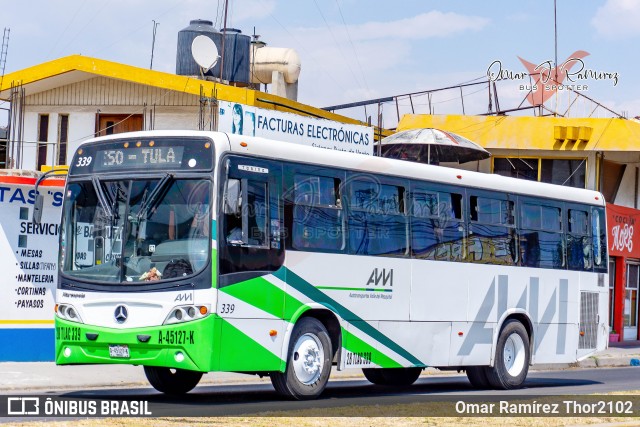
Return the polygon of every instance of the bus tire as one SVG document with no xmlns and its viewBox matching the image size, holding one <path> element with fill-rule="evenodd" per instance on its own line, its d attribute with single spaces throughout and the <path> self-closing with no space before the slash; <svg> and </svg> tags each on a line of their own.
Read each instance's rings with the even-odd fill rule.
<svg viewBox="0 0 640 427">
<path fill-rule="evenodd" d="M 505 390 L 521 388 L 527 376 L 530 360 L 530 355 L 529 338 L 525 328 L 518 320 L 512 319 L 506 322 L 501 331 L 497 342 L 494 366 L 485 368 L 487 378 L 492 387 Z"/>
<path fill-rule="evenodd" d="M 144 372 L 149 382 L 156 390 L 169 395 L 179 395 L 184 394 L 192 390 L 199 382 L 203 374 L 202 372 L 193 371 L 181 369 L 173 369 L 161 367 L 144 366 Z"/>
<path fill-rule="evenodd" d="M 276 391 L 281 395 L 298 400 L 305 400 L 317 398 L 325 389 L 331 371 L 333 354 L 330 337 L 324 325 L 317 319 L 310 317 L 304 317 L 296 324 L 291 335 L 285 372 L 275 372 L 270 374 L 271 381 Z"/>
<path fill-rule="evenodd" d="M 471 384 L 474 388 L 481 389 L 487 389 L 492 387 L 487 377 L 486 370 L 486 366 L 467 366 L 466 369 L 466 374 Z"/>
<path fill-rule="evenodd" d="M 412 385 L 419 377 L 423 368 L 415 367 L 409 368 L 363 368 L 362 370 L 366 379 L 372 383 L 378 385 L 399 387 Z"/>
</svg>

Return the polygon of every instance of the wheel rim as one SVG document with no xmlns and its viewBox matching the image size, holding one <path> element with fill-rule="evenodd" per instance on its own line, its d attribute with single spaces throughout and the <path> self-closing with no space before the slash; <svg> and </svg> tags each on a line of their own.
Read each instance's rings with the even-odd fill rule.
<svg viewBox="0 0 640 427">
<path fill-rule="evenodd" d="M 304 334 L 297 340 L 293 349 L 292 362 L 295 374 L 297 378 L 302 384 L 309 385 L 314 383 L 319 379 L 323 369 L 324 363 L 324 350 L 322 344 L 316 336 L 311 334 Z"/>
<path fill-rule="evenodd" d="M 508 374 L 514 377 L 518 376 L 523 370 L 525 362 L 525 347 L 524 342 L 518 333 L 512 333 L 506 340 L 503 352 L 503 362 Z"/>
</svg>

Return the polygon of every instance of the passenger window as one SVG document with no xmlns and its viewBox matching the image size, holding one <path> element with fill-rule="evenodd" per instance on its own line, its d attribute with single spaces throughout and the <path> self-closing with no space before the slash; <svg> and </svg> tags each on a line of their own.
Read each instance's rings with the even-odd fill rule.
<svg viewBox="0 0 640 427">
<path fill-rule="evenodd" d="M 351 184 L 349 223 L 349 244 L 351 253 L 366 255 L 406 255 L 408 250 L 407 233 L 407 219 L 404 213 L 404 199 L 405 195 L 404 187 L 391 185 L 381 184 L 373 180 L 354 180 Z"/>
<path fill-rule="evenodd" d="M 296 174 L 294 180 L 294 203 L 316 206 L 336 207 L 340 207 L 341 202 L 339 197 L 340 181 L 338 178 L 334 178 Z"/>
<path fill-rule="evenodd" d="M 588 235 L 588 212 L 573 209 L 569 209 L 569 232 L 573 234 L 584 235 Z"/>
<path fill-rule="evenodd" d="M 560 208 L 527 203 L 523 203 L 521 211 L 521 227 L 527 229 L 554 231 L 558 232 L 562 230 L 561 212 Z"/>
<path fill-rule="evenodd" d="M 590 230 L 589 221 L 589 212 L 575 209 L 568 209 L 568 215 L 569 221 L 567 237 L 567 246 L 568 268 L 572 270 L 580 270 L 587 271 L 592 269 L 592 260 L 593 256 L 592 249 L 592 238 L 589 234 Z"/>
<path fill-rule="evenodd" d="M 592 234 L 593 242 L 594 264 L 594 270 L 600 272 L 606 272 L 608 266 L 607 253 L 605 219 L 605 212 L 603 208 L 592 208 Z"/>
<path fill-rule="evenodd" d="M 470 196 L 469 201 L 470 223 L 467 243 L 468 261 L 479 263 L 505 265 L 516 265 L 518 258 L 515 227 L 515 205 L 513 201 L 477 196 Z"/>
<path fill-rule="evenodd" d="M 411 195 L 411 212 L 412 216 L 411 231 L 412 256 L 421 259 L 426 259 L 448 261 L 464 261 L 464 250 L 465 240 L 464 225 L 462 221 L 462 194 L 414 189 Z"/>
<path fill-rule="evenodd" d="M 470 196 L 470 217 L 471 221 L 487 224 L 497 224 L 510 226 L 514 226 L 514 202 L 512 201 L 494 199 L 474 196 Z"/>
<path fill-rule="evenodd" d="M 337 178 L 296 174 L 294 178 L 294 195 L 292 244 L 294 249 L 301 250 L 316 250 L 339 251 L 344 249 L 343 216 L 340 191 L 341 180 Z"/>
<path fill-rule="evenodd" d="M 543 268 L 561 268 L 565 266 L 565 259 L 564 236 L 562 232 L 562 209 L 554 206 L 547 206 L 532 202 L 523 202 L 521 206 L 520 219 L 519 252 L 520 264 L 524 266 Z"/>
</svg>

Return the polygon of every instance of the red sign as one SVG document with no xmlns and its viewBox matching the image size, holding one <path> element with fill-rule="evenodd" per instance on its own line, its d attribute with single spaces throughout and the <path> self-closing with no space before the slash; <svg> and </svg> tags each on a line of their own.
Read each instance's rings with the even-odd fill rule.
<svg viewBox="0 0 640 427">
<path fill-rule="evenodd" d="M 607 227 L 609 247 L 609 254 L 612 256 L 618 256 L 640 258 L 640 232 L 637 228 L 640 221 L 640 210 L 629 208 L 607 203 L 606 207 L 607 217 Z"/>
</svg>

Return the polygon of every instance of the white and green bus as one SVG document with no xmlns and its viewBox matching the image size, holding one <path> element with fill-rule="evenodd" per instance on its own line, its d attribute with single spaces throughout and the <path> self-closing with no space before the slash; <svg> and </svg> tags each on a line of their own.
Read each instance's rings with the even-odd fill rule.
<svg viewBox="0 0 640 427">
<path fill-rule="evenodd" d="M 325 389 L 331 369 L 360 368 L 371 383 L 396 386 L 413 384 L 425 367 L 464 370 L 475 387 L 507 389 L 522 387 L 531 364 L 575 362 L 605 348 L 608 335 L 608 293 L 605 203 L 600 193 L 442 167 L 301 146 L 295 144 L 222 133 L 186 131 L 157 131 L 115 135 L 91 140 L 77 149 L 68 175 L 63 206 L 56 325 L 56 363 L 61 364 L 141 364 L 152 386 L 162 392 L 174 394 L 190 392 L 206 372 L 223 371 L 268 375 L 277 391 L 295 399 L 315 398 Z"/>
</svg>

